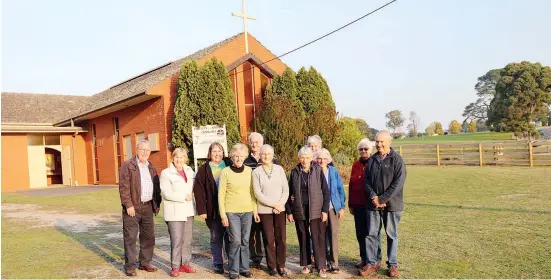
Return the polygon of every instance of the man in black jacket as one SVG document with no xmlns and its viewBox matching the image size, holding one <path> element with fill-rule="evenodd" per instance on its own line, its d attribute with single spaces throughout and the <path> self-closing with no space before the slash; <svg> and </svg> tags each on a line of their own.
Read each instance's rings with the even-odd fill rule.
<svg viewBox="0 0 551 280">
<path fill-rule="evenodd" d="M 376 137 L 376 147 L 378 152 L 368 159 L 368 166 L 365 171 L 366 191 L 370 200 L 367 206 L 368 237 L 366 236 L 367 264 L 360 273 L 363 276 L 369 276 L 377 271 L 376 265 L 377 259 L 376 257 L 378 244 L 378 233 L 383 223 L 387 236 L 387 249 L 389 273 L 389 277 L 398 277 L 398 264 L 397 260 L 398 238 L 398 224 L 400 220 L 404 206 L 403 199 L 403 189 L 406 176 L 406 166 L 401 156 L 390 147 L 392 139 L 390 135 L 387 131 L 380 131 Z"/>
</svg>

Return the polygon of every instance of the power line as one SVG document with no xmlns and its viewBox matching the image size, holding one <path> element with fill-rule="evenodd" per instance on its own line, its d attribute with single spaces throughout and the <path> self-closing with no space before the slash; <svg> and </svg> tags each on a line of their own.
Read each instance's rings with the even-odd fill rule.
<svg viewBox="0 0 551 280">
<path fill-rule="evenodd" d="M 389 2 L 366 14 L 340 27 L 324 35 L 313 40 L 298 47 L 278 56 L 266 61 L 259 64 L 259 66 L 264 65 L 272 61 L 280 58 L 303 48 L 335 33 L 361 20 L 379 11 L 393 3 L 397 1 L 398 0 L 393 0 Z M 244 70 L 235 73 L 235 75 L 247 71 L 254 69 L 254 65 L 251 68 Z"/>
</svg>

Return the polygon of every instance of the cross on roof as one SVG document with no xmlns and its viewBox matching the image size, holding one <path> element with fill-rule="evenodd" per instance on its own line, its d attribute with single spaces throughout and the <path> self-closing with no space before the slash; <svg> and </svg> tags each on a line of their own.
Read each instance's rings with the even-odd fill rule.
<svg viewBox="0 0 551 280">
<path fill-rule="evenodd" d="M 232 12 L 232 16 L 241 17 L 243 20 L 243 25 L 245 36 L 245 47 L 246 55 L 248 52 L 248 42 L 247 23 L 247 19 L 256 20 L 256 18 L 252 16 L 248 16 L 246 13 L 246 3 L 245 5 L 246 0 L 242 0 L 242 13 L 240 14 L 234 12 L 233 14 Z"/>
</svg>

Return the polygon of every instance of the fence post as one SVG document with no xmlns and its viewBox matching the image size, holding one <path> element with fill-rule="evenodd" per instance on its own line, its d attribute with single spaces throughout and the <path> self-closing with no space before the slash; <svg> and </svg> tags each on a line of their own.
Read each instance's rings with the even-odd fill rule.
<svg viewBox="0 0 551 280">
<path fill-rule="evenodd" d="M 402 145 L 399 146 L 399 150 L 400 156 L 404 157 L 403 156 Z"/>
<path fill-rule="evenodd" d="M 483 166 L 483 154 L 482 143 L 479 143 L 479 165 L 482 166 Z"/>
<path fill-rule="evenodd" d="M 436 144 L 436 148 L 437 162 L 437 166 L 440 166 L 440 145 L 438 144 Z"/>
<path fill-rule="evenodd" d="M 529 161 L 530 167 L 533 167 L 534 166 L 533 161 L 533 149 L 532 142 L 529 142 Z"/>
</svg>

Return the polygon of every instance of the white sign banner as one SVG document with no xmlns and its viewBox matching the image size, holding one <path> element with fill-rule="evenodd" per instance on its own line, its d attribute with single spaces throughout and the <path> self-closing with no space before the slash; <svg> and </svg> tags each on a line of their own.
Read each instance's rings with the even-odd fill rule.
<svg viewBox="0 0 551 280">
<path fill-rule="evenodd" d="M 226 135 L 226 126 L 210 125 L 197 127 L 193 126 L 192 127 L 193 149 L 193 153 L 195 161 L 195 170 L 197 173 L 197 159 L 203 159 L 208 157 L 208 150 L 210 146 L 213 142 L 219 142 L 224 148 L 225 156 L 228 156 L 227 140 Z"/>
</svg>

